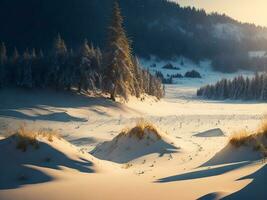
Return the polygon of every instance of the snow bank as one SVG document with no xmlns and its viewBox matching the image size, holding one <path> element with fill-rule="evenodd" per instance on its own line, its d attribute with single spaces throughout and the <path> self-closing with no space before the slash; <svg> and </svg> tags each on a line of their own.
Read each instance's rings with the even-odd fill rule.
<svg viewBox="0 0 267 200">
<path fill-rule="evenodd" d="M 142 129 L 137 126 L 129 130 L 124 131 L 110 141 L 105 142 L 97 146 L 91 153 L 96 157 L 100 159 L 108 160 L 113 161 L 119 163 L 126 163 L 130 161 L 146 155 L 155 153 L 162 157 L 165 154 L 176 153 L 179 148 L 167 134 L 160 133 L 153 129 L 146 127 Z"/>
<path fill-rule="evenodd" d="M 0 181 L 0 189 L 11 189 L 19 187 L 26 184 L 34 184 L 47 182 L 52 180 L 56 178 L 40 170 L 43 168 L 55 170 L 62 170 L 66 168 L 83 173 L 91 173 L 95 171 L 93 160 L 92 156 L 84 154 L 77 149 L 72 145 L 63 139 L 55 137 L 49 139 L 41 136 L 36 137 L 34 145 L 29 143 L 26 151 L 24 151 L 18 147 L 19 141 L 19 137 L 15 135 L 10 136 L 10 137 L 0 140 L 0 164 L 1 162 L 0 169 L 1 176 Z"/>
</svg>

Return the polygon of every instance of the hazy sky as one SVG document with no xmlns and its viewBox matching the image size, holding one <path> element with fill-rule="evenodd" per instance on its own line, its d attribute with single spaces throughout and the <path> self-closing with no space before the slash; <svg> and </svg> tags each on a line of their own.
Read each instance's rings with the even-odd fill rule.
<svg viewBox="0 0 267 200">
<path fill-rule="evenodd" d="M 216 11 L 220 13 L 224 13 L 232 17 L 233 18 L 243 22 L 247 22 L 254 23 L 258 25 L 267 26 L 267 0 L 172 0 L 177 2 L 182 6 L 194 6 L 198 8 L 203 8 L 208 12 Z"/>
</svg>

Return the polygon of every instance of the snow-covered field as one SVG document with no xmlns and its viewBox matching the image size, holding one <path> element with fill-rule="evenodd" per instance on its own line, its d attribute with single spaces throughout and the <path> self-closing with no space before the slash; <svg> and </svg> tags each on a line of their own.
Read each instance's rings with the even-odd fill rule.
<svg viewBox="0 0 267 200">
<path fill-rule="evenodd" d="M 58 132 L 67 142 L 57 141 L 45 147 L 62 152 L 55 155 L 51 154 L 52 161 L 62 155 L 73 158 L 75 166 L 61 160 L 52 165 L 40 164 L 42 159 L 32 162 L 23 159 L 23 155 L 28 154 L 10 150 L 5 140 L 0 140 L 0 178 L 6 177 L 0 181 L 0 200 L 23 199 L 28 200 L 67 199 L 90 199 L 94 200 L 117 199 L 216 199 L 226 196 L 231 199 L 249 199 L 253 196 L 257 199 L 264 199 L 267 194 L 263 186 L 266 185 L 266 166 L 255 153 L 246 149 L 233 149 L 227 145 L 229 137 L 235 130 L 245 129 L 252 130 L 256 129 L 262 117 L 267 111 L 267 103 L 236 101 L 210 101 L 199 99 L 195 96 L 196 89 L 205 84 L 214 82 L 223 77 L 230 78 L 238 74 L 226 74 L 210 71 L 208 60 L 197 65 L 184 59 L 184 66 L 180 66 L 180 61 L 174 62 L 174 66 L 179 66 L 182 70 L 162 70 L 163 62 L 157 62 L 157 69 L 166 74 L 183 73 L 194 68 L 201 73 L 203 79 L 175 79 L 175 85 L 166 85 L 166 97 L 159 101 L 148 96 L 143 102 L 133 98 L 126 104 L 115 103 L 100 97 L 88 97 L 63 92 L 47 91 L 34 91 L 7 89 L 0 91 L 0 131 L 2 138 L 10 133 L 23 123 L 30 129 L 50 128 Z M 125 128 L 130 128 L 134 126 L 138 118 L 144 118 L 156 125 L 159 131 L 170 139 L 165 141 L 161 148 L 155 148 L 151 151 L 141 151 L 148 147 L 146 142 L 134 145 L 128 148 L 124 141 L 125 151 L 129 151 L 129 155 L 134 155 L 123 160 L 115 157 L 119 153 L 114 152 L 108 161 L 101 160 L 88 154 L 103 142 L 111 140 Z M 25 168 L 28 177 L 27 181 L 11 180 L 8 175 L 12 169 L 16 173 L 24 173 Z M 85 165 L 77 162 L 89 162 L 88 168 L 90 172 L 81 170 Z M 155 61 L 140 61 L 147 66 Z M 168 145 L 174 145 L 176 150 L 168 149 Z M 39 178 L 35 178 L 37 172 L 41 174 Z M 240 72 L 250 76 L 250 72 Z M 41 157 L 46 152 L 51 151 L 40 152 Z M 139 156 L 135 154 L 136 148 Z M 34 173 L 31 177 L 31 169 Z"/>
</svg>

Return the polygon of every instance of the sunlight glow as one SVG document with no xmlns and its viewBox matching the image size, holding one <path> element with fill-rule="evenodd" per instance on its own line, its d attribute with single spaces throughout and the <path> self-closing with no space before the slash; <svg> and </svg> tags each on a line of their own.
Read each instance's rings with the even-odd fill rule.
<svg viewBox="0 0 267 200">
<path fill-rule="evenodd" d="M 249 0 L 172 0 L 177 2 L 182 6 L 194 6 L 197 8 L 204 8 L 208 13 L 213 12 L 224 13 L 232 17 L 233 18 L 242 22 L 255 23 L 256 25 L 267 26 L 267 14 L 266 10 L 267 6 L 267 1 L 265 0 L 255 0 L 253 1 Z"/>
</svg>

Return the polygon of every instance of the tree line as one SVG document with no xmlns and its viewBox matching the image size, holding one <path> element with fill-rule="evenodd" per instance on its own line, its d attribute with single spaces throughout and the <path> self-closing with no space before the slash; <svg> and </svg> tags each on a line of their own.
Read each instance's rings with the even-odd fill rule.
<svg viewBox="0 0 267 200">
<path fill-rule="evenodd" d="M 87 40 L 84 40 L 83 44 L 77 49 L 68 48 L 64 40 L 60 34 L 55 38 L 52 49 L 45 53 L 41 50 L 31 49 L 27 49 L 21 54 L 15 47 L 12 53 L 8 53 L 6 45 L 1 42 L 0 49 L 0 87 L 8 87 L 13 86 L 25 88 L 50 88 L 66 90 L 76 90 L 79 92 L 95 91 L 99 90 L 110 94 L 111 99 L 115 100 L 116 96 L 120 96 L 127 100 L 130 95 L 139 97 L 144 93 L 161 98 L 164 93 L 162 84 L 160 79 L 152 75 L 149 71 L 144 69 L 140 66 L 137 58 L 131 53 L 131 45 L 126 35 L 123 25 L 123 19 L 120 11 L 119 4 L 115 2 L 112 17 L 111 23 L 108 29 L 108 35 L 106 47 L 103 51 L 99 48 L 89 44 Z"/>
<path fill-rule="evenodd" d="M 267 73 L 261 73 L 263 74 L 256 73 L 254 77 L 250 78 L 249 77 L 245 77 L 241 75 L 231 80 L 225 79 L 223 79 L 212 85 L 207 85 L 197 90 L 197 96 L 203 97 L 209 99 L 213 99 L 220 100 L 229 99 L 252 100 L 258 100 L 267 101 Z"/>
</svg>

